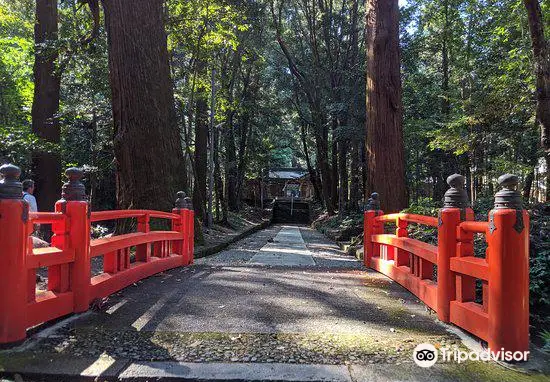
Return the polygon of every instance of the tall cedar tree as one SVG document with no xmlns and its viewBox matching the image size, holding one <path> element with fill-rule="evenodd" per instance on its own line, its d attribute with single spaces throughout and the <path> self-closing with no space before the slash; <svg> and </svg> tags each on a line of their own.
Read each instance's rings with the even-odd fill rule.
<svg viewBox="0 0 550 382">
<path fill-rule="evenodd" d="M 550 200 L 550 43 L 545 39 L 544 22 L 541 7 L 539 0 L 524 0 L 524 2 L 527 12 L 531 36 L 534 59 L 537 95 L 537 120 L 540 126 L 541 132 L 541 145 L 544 151 L 547 167 L 547 200 Z"/>
<path fill-rule="evenodd" d="M 32 109 L 32 131 L 39 137 L 48 142 L 56 144 L 60 142 L 60 129 L 58 116 L 60 97 L 60 74 L 56 67 L 58 55 L 56 44 L 58 37 L 58 15 L 57 0 L 41 0 L 36 2 L 36 10 L 34 31 L 35 35 L 35 61 L 33 70 L 34 74 L 34 95 Z M 45 211 L 52 211 L 55 203 L 60 197 L 61 185 L 61 160 L 59 154 L 54 152 L 37 151 L 32 154 L 32 170 L 36 184 L 36 196 L 39 209 Z"/>
<path fill-rule="evenodd" d="M 206 89 L 202 86 L 198 88 L 195 109 L 195 150 L 194 154 L 195 176 L 195 181 L 193 191 L 193 202 L 195 213 L 198 219 L 204 222 L 206 214 L 205 213 L 207 173 L 207 162 L 208 156 L 207 152 L 208 138 L 208 107 Z"/>
<path fill-rule="evenodd" d="M 368 189 L 372 192 L 379 192 L 383 210 L 389 212 L 399 211 L 407 206 L 407 192 L 405 183 L 403 130 L 402 89 L 400 74 L 399 21 L 399 13 L 398 0 L 368 0 L 367 17 L 367 133 L 366 144 L 368 159 Z"/>
<path fill-rule="evenodd" d="M 118 203 L 121 208 L 137 208 L 169 210 L 173 207 L 176 192 L 183 187 L 184 160 L 180 136 L 177 125 L 172 83 L 170 73 L 166 35 L 163 22 L 163 0 L 103 0 L 103 4 L 108 42 L 110 77 L 114 126 L 114 147 L 117 169 L 117 195 Z"/>
</svg>

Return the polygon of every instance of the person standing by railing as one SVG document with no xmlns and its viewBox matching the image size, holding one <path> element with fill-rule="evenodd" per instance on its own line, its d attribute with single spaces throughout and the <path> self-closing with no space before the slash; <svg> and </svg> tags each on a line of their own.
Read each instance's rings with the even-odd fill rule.
<svg viewBox="0 0 550 382">
<path fill-rule="evenodd" d="M 38 212 L 38 208 L 36 199 L 34 195 L 35 186 L 35 182 L 31 179 L 27 179 L 22 182 L 23 192 L 23 199 L 28 203 L 29 207 L 29 212 Z M 34 248 L 44 248 L 49 246 L 48 242 L 45 241 L 38 237 L 40 228 L 40 224 L 35 224 L 33 228 L 33 232 L 31 236 L 33 243 Z"/>
<path fill-rule="evenodd" d="M 23 188 L 23 199 L 29 204 L 29 208 L 30 212 L 38 212 L 38 208 L 36 199 L 34 195 L 35 186 L 35 182 L 33 180 L 27 179 L 22 182 Z"/>
</svg>

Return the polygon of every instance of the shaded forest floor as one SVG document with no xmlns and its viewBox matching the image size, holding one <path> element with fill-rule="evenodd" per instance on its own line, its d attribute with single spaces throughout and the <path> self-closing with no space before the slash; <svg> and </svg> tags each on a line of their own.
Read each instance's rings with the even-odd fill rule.
<svg viewBox="0 0 550 382">
<path fill-rule="evenodd" d="M 244 205 L 239 213 L 228 212 L 228 224 L 216 223 L 210 228 L 202 227 L 203 240 L 195 242 L 195 257 L 198 258 L 210 255 L 222 249 L 227 245 L 243 237 L 252 232 L 269 224 L 271 217 L 271 211 Z"/>
</svg>

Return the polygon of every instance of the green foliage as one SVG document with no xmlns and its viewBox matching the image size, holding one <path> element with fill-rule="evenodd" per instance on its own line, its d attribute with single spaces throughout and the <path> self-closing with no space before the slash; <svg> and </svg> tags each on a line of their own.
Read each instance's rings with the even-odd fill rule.
<svg viewBox="0 0 550 382">
<path fill-rule="evenodd" d="M 547 352 L 550 352 L 550 331 L 544 330 L 540 335 L 540 336 L 544 343 L 542 349 Z"/>
<path fill-rule="evenodd" d="M 14 162 L 24 165 L 28 162 L 27 152 L 39 144 L 38 140 L 30 133 L 29 114 L 32 102 L 33 87 L 31 66 L 26 63 L 32 59 L 32 43 L 29 37 L 32 36 L 32 24 L 23 19 L 15 4 L 10 4 L 6 2 L 0 2 L 0 147 L 0 160 Z"/>
<path fill-rule="evenodd" d="M 414 214 L 437 217 L 439 210 L 442 206 L 442 203 L 436 203 L 430 198 L 420 198 L 418 201 L 411 203 L 409 207 L 401 212 L 412 214 Z M 416 224 L 409 224 L 408 229 L 409 233 L 409 237 L 435 245 L 437 245 L 437 228 Z"/>
<path fill-rule="evenodd" d="M 0 125 L 0 160 L 3 162 L 7 162 L 16 163 L 24 169 L 29 169 L 29 153 L 33 150 L 37 150 L 49 152 L 59 152 L 59 146 L 41 140 L 31 133 L 29 126 L 4 126 Z"/>
<path fill-rule="evenodd" d="M 422 215 L 431 216 L 438 216 L 438 210 L 442 207 L 442 203 L 436 203 L 433 199 L 429 198 L 422 198 L 410 204 L 408 208 L 402 211 L 402 212 L 406 213 Z"/>
<path fill-rule="evenodd" d="M 550 203 L 535 205 L 530 210 L 531 221 L 530 230 L 530 311 L 532 324 L 540 328 L 550 329 Z"/>
<path fill-rule="evenodd" d="M 462 0 L 410 0 L 404 8 L 401 28 L 403 45 L 405 134 L 409 183 L 413 199 L 432 196 L 439 200 L 446 188 L 444 178 L 457 171 L 479 183 L 475 197 L 491 196 L 496 178 L 506 172 L 514 172 L 523 178 L 532 171 L 541 156 L 538 146 L 538 132 L 534 122 L 536 102 L 534 95 L 531 44 L 523 2 L 515 0 L 494 1 Z M 426 188 L 426 179 L 433 185 L 431 190 Z M 447 58 L 447 71 L 444 70 L 444 58 Z"/>
</svg>

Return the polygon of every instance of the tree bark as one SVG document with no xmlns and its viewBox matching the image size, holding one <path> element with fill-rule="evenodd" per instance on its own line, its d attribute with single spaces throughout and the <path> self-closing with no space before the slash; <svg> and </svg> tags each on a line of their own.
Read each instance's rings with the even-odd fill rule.
<svg viewBox="0 0 550 382">
<path fill-rule="evenodd" d="M 229 210 L 234 212 L 238 210 L 237 185 L 237 160 L 235 140 L 233 116 L 233 112 L 230 112 L 231 115 L 226 126 L 224 140 L 226 152 L 225 170 L 226 180 L 226 198 Z"/>
<path fill-rule="evenodd" d="M 248 111 L 245 111 L 240 126 L 239 149 L 237 171 L 237 182 L 236 186 L 237 190 L 236 194 L 237 196 L 237 202 L 238 210 L 241 210 L 242 192 L 247 164 L 247 158 L 248 142 L 251 130 L 250 116 Z"/>
<path fill-rule="evenodd" d="M 208 135 L 208 106 L 206 98 L 206 88 L 200 87 L 197 92 L 195 120 L 195 148 L 194 155 L 195 175 L 193 193 L 193 205 L 195 213 L 198 219 L 204 222 L 205 218 L 206 186 L 207 180 L 207 163 L 208 157 L 207 153 Z"/>
<path fill-rule="evenodd" d="M 523 197 L 525 201 L 529 202 L 531 197 L 533 183 L 535 179 L 535 174 L 533 169 L 527 176 L 524 182 L 524 186 L 522 191 Z"/>
<path fill-rule="evenodd" d="M 183 173 L 185 169 L 180 134 L 178 130 L 170 71 L 166 37 L 163 21 L 163 0 L 135 0 L 131 2 L 123 0 L 103 0 L 106 30 L 108 37 L 109 62 L 114 128 L 114 147 L 117 169 L 117 200 L 120 208 L 155 209 L 169 211 L 173 206 L 176 192 L 183 188 Z"/>
<path fill-rule="evenodd" d="M 215 189 L 217 204 L 218 208 L 216 210 L 218 219 L 221 223 L 226 224 L 228 223 L 228 208 L 226 199 L 225 199 L 223 182 L 221 174 L 220 158 L 219 151 L 219 146 L 220 134 L 218 128 L 214 126 L 214 132 L 213 130 L 214 138 L 214 169 Z M 220 210 L 222 213 L 221 219 L 219 216 Z"/>
<path fill-rule="evenodd" d="M 35 40 L 35 61 L 33 70 L 35 87 L 31 114 L 32 118 L 32 131 L 39 137 L 48 142 L 56 144 L 60 143 L 60 129 L 58 117 L 60 96 L 60 74 L 56 69 L 56 64 L 58 57 L 58 52 L 55 46 L 58 38 L 58 17 L 57 0 L 43 0 L 36 1 Z M 60 154 L 40 151 L 32 153 L 32 171 L 36 186 L 36 198 L 39 209 L 43 211 L 53 211 L 55 203 L 60 198 L 62 180 L 61 176 L 62 172 Z"/>
<path fill-rule="evenodd" d="M 247 167 L 248 151 L 249 149 L 248 144 L 252 130 L 252 116 L 250 112 L 254 110 L 255 100 L 260 88 L 260 83 L 259 72 L 252 73 L 253 69 L 251 67 L 243 82 L 243 94 L 241 102 L 243 106 L 243 111 L 240 119 L 239 130 L 239 148 L 237 170 L 237 197 L 238 209 L 241 210 L 242 194 L 243 186 Z"/>
<path fill-rule="evenodd" d="M 539 0 L 524 0 L 528 18 L 533 50 L 536 81 L 537 109 L 537 120 L 540 126 L 541 134 L 541 146 L 544 150 L 546 162 L 550 163 L 550 46 L 549 42 L 545 39 L 544 24 L 542 12 Z M 550 187 L 546 188 L 546 201 L 550 200 Z M 550 186 L 550 168 L 547 168 L 547 184 Z"/>
<path fill-rule="evenodd" d="M 316 149 L 317 167 L 319 168 L 321 177 L 321 186 L 324 204 L 328 214 L 330 216 L 334 215 L 334 204 L 332 203 L 331 192 L 332 183 L 331 178 L 331 174 L 328 153 L 329 149 L 328 144 L 328 129 L 326 126 L 326 121 L 322 117 L 320 111 L 314 111 L 314 115 L 318 115 L 314 119 L 314 124 L 316 132 L 315 135 Z"/>
<path fill-rule="evenodd" d="M 377 191 L 380 195 L 381 203 L 383 211 L 392 212 L 399 211 L 407 206 L 407 194 L 405 182 L 403 129 L 402 124 L 403 115 L 402 106 L 402 89 L 400 75 L 399 24 L 399 13 L 398 0 L 368 0 L 367 23 L 367 122 L 367 130 L 366 147 L 368 158 L 368 188 L 370 192 Z"/>
<path fill-rule="evenodd" d="M 315 199 L 322 202 L 321 190 L 320 192 L 319 182 L 316 170 L 314 168 L 311 162 L 307 142 L 307 124 L 302 121 L 301 126 L 300 134 L 304 152 L 305 156 L 306 163 L 310 179 L 314 189 Z"/>
</svg>

